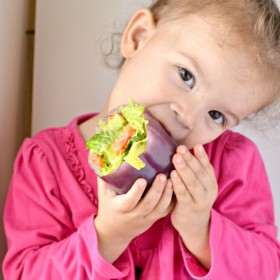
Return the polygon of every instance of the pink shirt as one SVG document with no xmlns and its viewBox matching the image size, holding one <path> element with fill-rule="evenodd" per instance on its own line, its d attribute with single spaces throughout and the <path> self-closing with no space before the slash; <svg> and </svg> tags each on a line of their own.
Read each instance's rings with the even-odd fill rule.
<svg viewBox="0 0 280 280">
<path fill-rule="evenodd" d="M 228 131 L 216 140 L 205 147 L 215 169 L 219 185 L 219 194 L 211 213 L 210 239 L 212 260 L 212 267 L 206 272 L 184 246 L 176 230 L 172 227 L 169 216 L 158 221 L 147 231 L 133 240 L 129 246 L 114 264 L 107 263 L 98 252 L 97 240 L 94 224 L 94 218 L 98 210 L 98 202 L 96 186 L 96 176 L 87 163 L 87 152 L 84 142 L 79 133 L 78 124 L 91 116 L 84 116 L 76 119 L 68 127 L 49 129 L 41 132 L 30 139 L 25 140 L 18 155 L 6 203 L 4 221 L 8 244 L 8 251 L 3 264 L 5 279 L 13 280 L 20 279 L 49 279 L 53 280 L 64 279 L 74 280 L 87 279 L 135 279 L 135 267 L 143 272 L 136 279 L 150 280 L 210 279 L 217 280 L 239 280 L 246 279 L 275 280 L 279 272 L 280 247 L 277 238 L 277 230 L 274 223 L 273 204 L 271 192 L 263 162 L 255 145 L 249 140 L 239 134 Z"/>
</svg>

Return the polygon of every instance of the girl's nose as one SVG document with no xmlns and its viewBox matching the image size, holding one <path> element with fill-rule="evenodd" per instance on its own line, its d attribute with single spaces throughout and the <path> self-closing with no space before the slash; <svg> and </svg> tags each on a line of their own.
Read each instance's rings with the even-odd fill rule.
<svg viewBox="0 0 280 280">
<path fill-rule="evenodd" d="M 182 108 L 178 107 L 174 112 L 175 112 L 177 120 L 185 127 L 189 130 L 193 130 L 194 127 L 196 122 L 197 116 L 197 114 L 194 108 L 186 107 Z"/>
</svg>

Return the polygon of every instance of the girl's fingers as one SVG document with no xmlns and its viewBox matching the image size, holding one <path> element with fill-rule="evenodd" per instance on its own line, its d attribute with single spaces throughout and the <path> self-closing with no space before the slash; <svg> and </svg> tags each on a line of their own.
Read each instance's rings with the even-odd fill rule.
<svg viewBox="0 0 280 280">
<path fill-rule="evenodd" d="M 167 215 L 171 211 L 174 206 L 174 203 L 170 203 L 172 202 L 173 192 L 172 183 L 170 179 L 169 178 L 166 182 L 166 183 L 159 201 L 158 202 L 153 209 L 146 217 L 147 218 L 152 220 L 157 219 L 160 217 L 163 217 Z"/>
<path fill-rule="evenodd" d="M 126 212 L 128 212 L 132 210 L 139 202 L 145 190 L 146 185 L 146 181 L 143 179 L 139 179 L 135 182 L 131 188 L 126 194 L 118 195 L 114 188 L 109 185 L 101 179 L 98 177 L 97 181 L 98 183 L 98 194 L 99 200 L 103 202 L 104 200 L 104 204 L 109 204 L 114 203 L 116 207 L 119 211 Z"/>
<path fill-rule="evenodd" d="M 97 177 L 98 191 L 98 196 L 99 200 L 103 198 L 101 197 L 115 197 L 117 195 L 116 191 L 112 188 L 105 182 L 101 179 L 102 178 Z"/>
<path fill-rule="evenodd" d="M 152 184 L 152 185 L 139 204 L 138 207 L 139 212 L 143 213 L 144 216 L 148 215 L 156 206 L 160 200 L 167 182 L 167 177 L 163 174 L 158 174 Z"/>
<path fill-rule="evenodd" d="M 177 170 L 173 170 L 170 175 L 170 176 L 172 183 L 174 192 L 178 201 L 180 201 L 186 203 L 194 200 L 194 198 L 191 193 L 186 186 L 181 177 L 178 173 Z"/>
<path fill-rule="evenodd" d="M 198 145 L 194 147 L 194 153 L 198 161 L 203 168 L 208 174 L 208 175 L 212 176 L 216 173 L 214 173 L 214 169 L 212 165 L 209 160 L 208 156 L 204 149 L 202 145 Z"/>
<path fill-rule="evenodd" d="M 218 190 L 218 186 L 216 177 L 214 169 L 212 165 L 209 160 L 208 156 L 204 149 L 202 145 L 197 145 L 194 149 L 194 153 L 198 161 L 201 165 L 203 169 L 204 170 L 205 170 L 204 176 L 201 176 L 200 180 L 207 192 L 211 192 L 213 194 L 217 195 Z"/>
<path fill-rule="evenodd" d="M 118 195 L 115 199 L 117 208 L 122 211 L 124 212 L 128 212 L 135 208 L 141 199 L 142 196 L 145 190 L 147 183 L 145 179 L 141 178 L 137 180 L 136 180 L 132 187 L 131 188 L 126 194 Z"/>
<path fill-rule="evenodd" d="M 179 176 L 180 176 L 185 187 L 189 192 L 193 200 L 197 201 L 201 197 L 205 195 L 206 189 L 204 184 L 209 178 L 208 174 L 204 168 L 196 158 L 183 146 L 179 146 L 177 152 L 173 158 L 173 163 Z"/>
<path fill-rule="evenodd" d="M 194 155 L 190 152 L 189 152 L 185 146 L 179 146 L 177 150 L 177 154 L 174 155 L 173 162 L 176 169 L 182 180 L 185 184 L 194 200 L 197 201 L 204 198 L 207 193 L 216 194 L 218 188 L 217 184 L 214 170 L 204 149 L 202 145 L 198 145 L 194 147 Z"/>
</svg>

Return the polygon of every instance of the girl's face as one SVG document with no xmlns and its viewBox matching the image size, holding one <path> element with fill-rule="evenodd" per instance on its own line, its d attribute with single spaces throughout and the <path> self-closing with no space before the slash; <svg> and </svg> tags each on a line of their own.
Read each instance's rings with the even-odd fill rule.
<svg viewBox="0 0 280 280">
<path fill-rule="evenodd" d="M 121 48 L 122 53 L 126 60 L 108 103 L 108 110 L 125 103 L 131 98 L 140 103 L 145 104 L 154 115 L 162 124 L 171 136 L 180 144 L 184 144 L 190 149 L 197 144 L 205 144 L 215 139 L 226 130 L 236 125 L 243 119 L 257 111 L 264 105 L 268 98 L 265 89 L 265 75 L 261 75 L 254 65 L 252 50 L 238 43 L 238 39 L 228 38 L 223 42 L 215 30 L 215 26 L 198 17 L 192 17 L 180 22 L 166 22 L 155 25 L 149 10 L 141 10 L 132 19 L 124 33 Z"/>
</svg>

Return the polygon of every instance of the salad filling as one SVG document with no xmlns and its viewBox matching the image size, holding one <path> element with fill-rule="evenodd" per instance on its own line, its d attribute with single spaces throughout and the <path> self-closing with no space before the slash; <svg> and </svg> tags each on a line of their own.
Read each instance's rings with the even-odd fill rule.
<svg viewBox="0 0 280 280">
<path fill-rule="evenodd" d="M 131 99 L 128 104 L 120 107 L 114 112 L 110 112 L 106 120 L 103 119 L 98 122 L 97 131 L 89 140 L 86 145 L 87 149 L 89 149 L 89 156 L 88 161 L 92 168 L 97 172 L 99 176 L 105 176 L 110 174 L 117 170 L 120 165 L 124 162 L 126 162 L 137 170 L 140 170 L 145 167 L 145 163 L 141 160 L 140 155 L 146 152 L 147 138 L 147 126 L 148 122 L 144 117 L 145 106 L 136 103 Z"/>
</svg>

